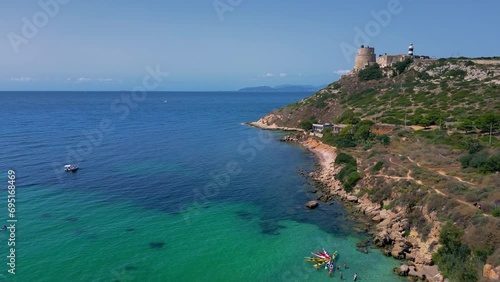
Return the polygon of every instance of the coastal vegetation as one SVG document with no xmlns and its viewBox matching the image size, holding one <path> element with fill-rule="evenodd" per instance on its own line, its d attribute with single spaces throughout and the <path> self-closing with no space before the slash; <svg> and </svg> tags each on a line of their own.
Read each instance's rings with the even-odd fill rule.
<svg viewBox="0 0 500 282">
<path fill-rule="evenodd" d="M 389 136 L 385 134 L 376 134 L 371 131 L 371 128 L 375 122 L 368 120 L 360 120 L 359 118 L 349 117 L 349 113 L 345 116 L 341 116 L 340 120 L 349 124 L 350 125 L 341 130 L 338 134 L 334 134 L 330 128 L 323 130 L 323 134 L 322 141 L 327 144 L 340 148 L 357 147 L 355 146 L 362 145 L 366 149 L 372 147 L 375 143 L 379 142 L 384 145 L 388 145 L 390 142 Z"/>
<path fill-rule="evenodd" d="M 443 246 L 433 255 L 433 259 L 439 267 L 445 276 L 455 281 L 462 282 L 477 281 L 478 277 L 476 269 L 476 265 L 478 258 L 473 255 L 471 249 L 462 243 L 461 241 L 464 231 L 450 222 L 447 222 L 443 227 L 440 234 L 439 243 Z M 489 250 L 485 251 L 487 252 L 481 251 L 477 252 L 480 257 L 488 256 Z"/>
<path fill-rule="evenodd" d="M 347 154 L 343 153 L 339 153 L 336 158 L 335 161 L 336 164 L 344 165 L 343 167 L 335 177 L 335 178 L 341 182 L 343 187 L 347 192 L 351 192 L 356 184 L 361 178 L 360 174 L 357 170 L 357 164 L 355 158 Z"/>
<path fill-rule="evenodd" d="M 309 119 L 302 121 L 301 121 L 299 125 L 300 127 L 301 128 L 305 130 L 311 130 L 313 128 L 313 124 L 316 123 L 317 123 L 317 121 L 315 117 L 310 117 Z"/>
<path fill-rule="evenodd" d="M 384 77 L 382 71 L 377 63 L 375 63 L 366 67 L 365 69 L 361 70 L 358 74 L 359 81 L 363 81 L 376 80 L 380 79 Z"/>
</svg>

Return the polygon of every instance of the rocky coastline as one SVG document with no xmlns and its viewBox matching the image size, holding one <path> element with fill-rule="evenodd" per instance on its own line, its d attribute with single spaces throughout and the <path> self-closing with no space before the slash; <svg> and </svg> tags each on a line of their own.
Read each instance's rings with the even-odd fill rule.
<svg viewBox="0 0 500 282">
<path fill-rule="evenodd" d="M 273 119 L 275 118 L 270 115 L 257 120 L 259 121 L 250 122 L 246 123 L 247 125 L 258 128 L 263 129 L 270 130 L 291 131 L 295 132 L 299 132 L 306 133 L 303 129 L 291 127 L 287 127 L 279 126 L 275 123 L 274 124 Z"/>
<path fill-rule="evenodd" d="M 444 281 L 443 277 L 439 272 L 437 266 L 432 264 L 432 251 L 436 245 L 432 246 L 428 242 L 438 242 L 440 226 L 436 223 L 426 241 L 422 241 L 418 233 L 414 231 L 410 231 L 407 216 L 404 210 L 395 212 L 381 208 L 379 203 L 372 203 L 366 195 L 359 197 L 344 190 L 340 182 L 333 177 L 342 169 L 334 163 L 337 153 L 336 148 L 323 143 L 303 133 L 299 133 L 284 136 L 280 141 L 298 143 L 315 155 L 318 161 L 318 169 L 308 175 L 318 184 L 318 192 L 317 201 L 328 202 L 334 199 L 340 200 L 352 213 L 356 219 L 364 223 L 361 227 L 357 227 L 358 231 L 366 232 L 372 236 L 372 242 L 367 243 L 383 250 L 385 254 L 401 261 L 401 266 L 393 269 L 395 273 L 401 276 L 406 276 L 415 281 Z"/>
</svg>

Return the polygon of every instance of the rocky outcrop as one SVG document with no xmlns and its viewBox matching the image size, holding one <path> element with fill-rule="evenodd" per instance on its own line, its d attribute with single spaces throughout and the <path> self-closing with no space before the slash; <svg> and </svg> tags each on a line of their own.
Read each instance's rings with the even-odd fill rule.
<svg viewBox="0 0 500 282">
<path fill-rule="evenodd" d="M 486 264 L 483 269 L 483 276 L 491 281 L 500 281 L 500 266 L 493 268 L 493 265 L 489 264 Z"/>
<path fill-rule="evenodd" d="M 319 203 L 316 201 L 310 201 L 306 203 L 306 207 L 310 209 L 314 209 L 318 207 Z"/>
<path fill-rule="evenodd" d="M 408 276 L 409 270 L 409 269 L 408 265 L 404 264 L 399 267 L 394 268 L 393 270 L 397 275 L 402 276 Z"/>
<path fill-rule="evenodd" d="M 286 142 L 296 142 L 294 143 L 300 142 L 306 139 L 306 135 L 302 134 L 289 134 L 279 139 L 279 141 Z"/>
<path fill-rule="evenodd" d="M 299 128 L 289 127 L 279 126 L 278 127 L 277 122 L 281 122 L 281 121 L 283 117 L 282 116 L 271 113 L 255 122 L 251 122 L 247 123 L 248 125 L 262 129 L 273 130 L 294 131 L 305 132 L 303 129 Z"/>
</svg>

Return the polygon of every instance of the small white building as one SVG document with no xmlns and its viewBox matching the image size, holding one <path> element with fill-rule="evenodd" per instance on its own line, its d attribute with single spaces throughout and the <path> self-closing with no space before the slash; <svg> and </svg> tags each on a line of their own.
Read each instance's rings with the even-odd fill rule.
<svg viewBox="0 0 500 282">
<path fill-rule="evenodd" d="M 313 128 L 312 126 L 313 131 L 320 132 L 324 131 L 323 130 L 323 129 L 328 128 L 333 128 L 333 124 L 329 123 L 324 123 L 326 124 L 313 124 Z"/>
<path fill-rule="evenodd" d="M 324 130 L 322 129 L 330 128 L 332 129 L 332 133 L 337 134 L 343 129 L 349 125 L 345 124 L 336 124 L 326 123 L 324 124 L 313 124 L 313 131 L 317 132 L 321 132 Z"/>
</svg>

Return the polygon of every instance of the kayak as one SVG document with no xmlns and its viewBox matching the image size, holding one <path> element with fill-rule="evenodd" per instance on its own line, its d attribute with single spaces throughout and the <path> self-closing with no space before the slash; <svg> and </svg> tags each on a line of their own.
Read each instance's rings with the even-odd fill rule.
<svg viewBox="0 0 500 282">
<path fill-rule="evenodd" d="M 312 257 L 305 257 L 305 261 L 307 262 L 311 262 L 316 263 L 312 266 L 318 270 L 321 266 L 325 265 L 325 269 L 328 270 L 330 275 L 332 274 L 334 262 L 338 255 L 336 251 L 331 255 L 324 249 L 323 248 L 323 252 L 319 251 L 316 253 L 312 252 L 310 253 L 314 256 Z"/>
</svg>

